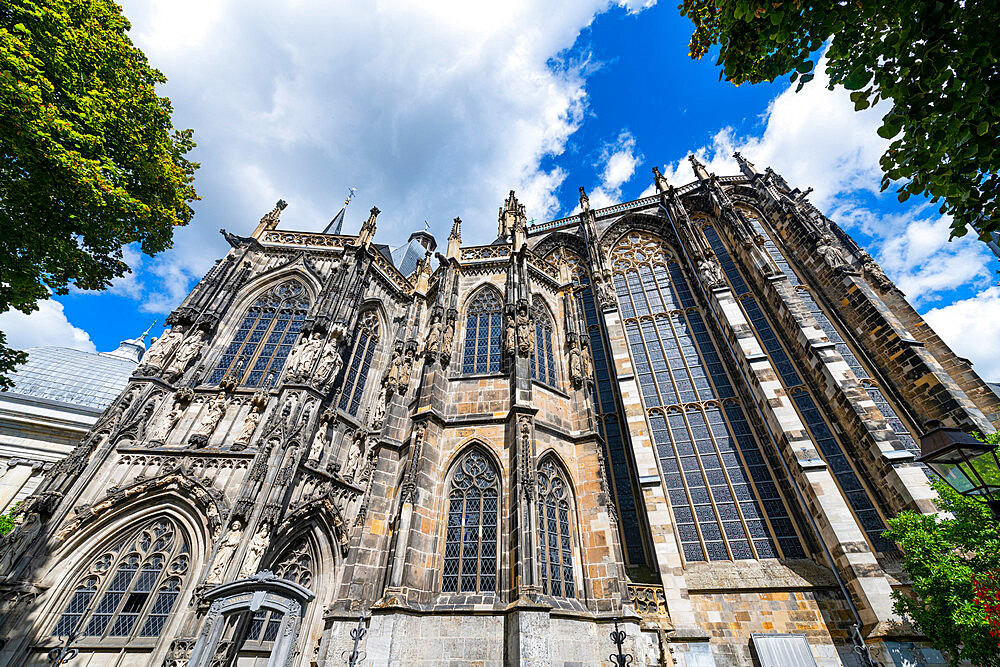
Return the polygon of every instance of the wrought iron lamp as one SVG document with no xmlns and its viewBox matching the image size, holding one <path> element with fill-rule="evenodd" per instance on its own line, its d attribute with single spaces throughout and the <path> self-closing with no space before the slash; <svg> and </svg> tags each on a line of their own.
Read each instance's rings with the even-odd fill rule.
<svg viewBox="0 0 1000 667">
<path fill-rule="evenodd" d="M 928 431 L 920 438 L 921 454 L 917 460 L 926 464 L 942 479 L 962 495 L 981 499 L 990 507 L 996 517 L 1000 518 L 1000 459 L 997 446 L 983 443 L 960 429 L 943 426 L 937 419 L 927 423 Z"/>
</svg>

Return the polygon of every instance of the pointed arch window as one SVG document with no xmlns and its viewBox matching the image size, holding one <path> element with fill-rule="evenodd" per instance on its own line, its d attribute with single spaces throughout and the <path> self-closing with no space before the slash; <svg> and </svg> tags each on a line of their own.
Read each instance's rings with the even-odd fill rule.
<svg viewBox="0 0 1000 667">
<path fill-rule="evenodd" d="M 465 344 L 463 362 L 463 373 L 469 374 L 480 373 L 495 373 L 500 371 L 501 363 L 500 341 L 502 324 L 502 302 L 498 293 L 491 289 L 483 289 L 474 298 L 468 308 L 467 314 Z"/>
<path fill-rule="evenodd" d="M 172 520 L 160 517 L 106 551 L 91 563 L 87 573 L 81 578 L 63 613 L 58 619 L 52 632 L 53 636 L 66 636 L 78 628 L 80 637 L 122 638 L 159 636 L 174 608 L 190 564 L 189 547 Z"/>
<path fill-rule="evenodd" d="M 573 572 L 568 489 L 564 476 L 552 459 L 548 457 L 538 468 L 538 485 L 539 499 L 538 506 L 539 554 L 541 578 L 544 593 L 556 597 L 575 597 L 575 589 Z"/>
<path fill-rule="evenodd" d="M 533 298 L 532 311 L 535 324 L 535 347 L 530 359 L 532 376 L 535 380 L 550 385 L 555 386 L 557 382 L 553 350 L 553 336 L 554 328 L 551 316 L 541 297 L 536 294 Z"/>
<path fill-rule="evenodd" d="M 442 588 L 444 592 L 462 593 L 479 592 L 496 592 L 497 588 L 499 497 L 499 476 L 496 468 L 483 452 L 472 449 L 460 461 L 451 483 Z"/>
<path fill-rule="evenodd" d="M 279 375 L 303 325 L 310 303 L 309 298 L 302 284 L 294 280 L 289 280 L 272 288 L 256 300 L 247 311 L 232 340 L 219 360 L 209 379 L 209 384 L 217 384 L 228 375 L 237 377 L 239 384 L 252 387 L 260 387 L 267 378 L 273 381 Z"/>
<path fill-rule="evenodd" d="M 277 564 L 271 568 L 277 576 L 310 588 L 313 580 L 313 557 L 309 547 L 308 539 L 303 535 L 281 558 L 277 559 Z M 273 642 L 277 637 L 283 615 L 279 612 L 270 610 L 260 609 L 251 617 L 246 636 L 246 642 Z"/>
<path fill-rule="evenodd" d="M 361 402 L 374 355 L 379 339 L 380 328 L 378 318 L 374 311 L 370 310 L 365 312 L 360 316 L 358 324 L 355 343 L 348 372 L 345 375 L 338 407 L 352 415 L 356 416 Z"/>
</svg>

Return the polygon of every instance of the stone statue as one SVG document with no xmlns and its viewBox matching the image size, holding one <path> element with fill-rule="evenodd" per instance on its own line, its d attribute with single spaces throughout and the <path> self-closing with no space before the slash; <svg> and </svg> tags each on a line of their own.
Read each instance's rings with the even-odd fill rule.
<svg viewBox="0 0 1000 667">
<path fill-rule="evenodd" d="M 398 347 L 394 347 L 392 354 L 392 358 L 385 376 L 383 382 L 388 392 L 393 392 L 397 391 L 400 379 L 402 350 Z"/>
<path fill-rule="evenodd" d="M 440 314 L 433 314 L 425 347 L 425 351 L 429 355 L 437 354 L 440 350 L 442 336 L 442 324 Z"/>
<path fill-rule="evenodd" d="M 399 382 L 399 386 L 398 390 L 400 394 L 405 394 L 408 388 L 410 381 L 413 368 L 413 357 L 411 351 L 407 351 L 403 357 L 401 362 Z"/>
<path fill-rule="evenodd" d="M 447 357 L 450 357 L 453 347 L 453 343 L 455 331 L 455 323 L 453 319 L 445 326 L 442 343 L 442 354 Z"/>
<path fill-rule="evenodd" d="M 206 580 L 205 584 L 220 584 L 223 580 L 223 575 L 227 567 L 232 561 L 238 548 L 241 545 L 243 536 L 243 527 L 242 523 L 239 519 L 235 519 L 232 523 L 230 529 L 225 539 L 220 546 L 212 569 Z"/>
<path fill-rule="evenodd" d="M 318 429 L 314 437 L 307 460 L 315 465 L 319 465 L 325 449 L 329 441 L 327 437 L 327 429 L 325 425 Z"/>
<path fill-rule="evenodd" d="M 593 364 L 589 348 L 589 340 L 585 336 L 582 340 L 581 357 L 581 362 L 584 381 L 590 381 L 593 377 Z"/>
<path fill-rule="evenodd" d="M 149 440 L 150 443 L 162 443 L 166 442 L 170 432 L 180 418 L 183 411 L 181 407 L 178 403 L 174 403 L 172 409 L 162 416 L 150 433 Z"/>
<path fill-rule="evenodd" d="M 332 381 L 337 377 L 343 365 L 343 360 L 338 349 L 340 344 L 335 340 L 330 340 L 323 349 L 317 369 L 316 374 L 317 381 L 324 382 L 328 380 Z"/>
<path fill-rule="evenodd" d="M 531 320 L 526 304 L 521 304 L 518 309 L 516 320 L 518 351 L 521 356 L 528 356 L 532 350 L 534 337 L 531 330 Z"/>
<path fill-rule="evenodd" d="M 504 347 L 507 353 L 511 355 L 516 354 L 516 328 L 514 318 L 509 315 L 505 318 L 506 322 L 504 333 Z"/>
<path fill-rule="evenodd" d="M 702 281 L 707 287 L 712 288 L 718 287 L 724 285 L 724 277 L 718 262 L 711 258 L 707 257 L 702 257 L 697 260 L 696 265 L 697 271 Z"/>
<path fill-rule="evenodd" d="M 382 389 L 376 401 L 371 414 L 370 426 L 376 429 L 381 428 L 386 414 L 387 404 L 391 397 L 391 388 L 387 383 Z"/>
<path fill-rule="evenodd" d="M 228 401 L 225 392 L 220 391 L 217 396 L 208 403 L 206 411 L 192 433 L 192 437 L 201 436 L 207 445 L 207 440 L 212 434 L 224 415 L 228 407 Z"/>
<path fill-rule="evenodd" d="M 301 378 L 306 376 L 323 347 L 323 343 L 320 332 L 314 332 L 311 337 L 293 349 L 292 353 L 288 366 L 288 378 Z"/>
<path fill-rule="evenodd" d="M 180 325 L 167 330 L 158 338 L 153 341 L 151 345 L 142 358 L 142 366 L 148 367 L 154 369 L 161 369 L 169 356 L 177 349 L 183 339 L 183 329 Z"/>
<path fill-rule="evenodd" d="M 826 264 L 835 269 L 840 269 L 845 267 L 847 263 L 842 253 L 835 247 L 832 237 L 824 235 L 818 243 L 815 250 L 817 254 L 823 259 Z"/>
<path fill-rule="evenodd" d="M 167 369 L 167 374 L 172 377 L 177 377 L 184 373 L 191 361 L 195 359 L 200 353 L 205 344 L 204 337 L 204 332 L 197 329 L 194 333 L 187 336 L 181 345 L 174 360 Z"/>
<path fill-rule="evenodd" d="M 571 379 L 576 387 L 579 385 L 583 379 L 583 367 L 580 349 L 579 349 L 575 343 L 571 348 L 569 354 L 569 363 Z"/>
<path fill-rule="evenodd" d="M 31 512 L 26 515 L 21 523 L 0 540 L 0 577 L 10 574 L 11 570 L 24 550 L 34 542 L 40 533 L 42 523 L 38 512 Z"/>
<path fill-rule="evenodd" d="M 366 439 L 366 434 L 360 429 L 355 432 L 352 444 L 344 470 L 346 479 L 353 480 L 355 477 L 362 457 Z"/>
<path fill-rule="evenodd" d="M 233 450 L 239 450 L 244 449 L 248 446 L 255 431 L 261 420 L 261 413 L 253 406 L 246 417 L 243 425 L 234 442 Z"/>
<path fill-rule="evenodd" d="M 271 530 L 268 522 L 263 521 L 248 545 L 244 560 L 243 566 L 240 572 L 241 577 L 246 578 L 256 573 L 265 552 L 269 544 Z"/>
</svg>

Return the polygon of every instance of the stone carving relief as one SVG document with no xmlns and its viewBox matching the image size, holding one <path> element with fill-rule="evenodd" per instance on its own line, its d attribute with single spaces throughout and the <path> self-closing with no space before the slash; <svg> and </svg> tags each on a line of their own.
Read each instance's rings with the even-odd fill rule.
<svg viewBox="0 0 1000 667">
<path fill-rule="evenodd" d="M 163 332 L 161 336 L 153 341 L 151 345 L 142 358 L 142 370 L 158 370 L 162 369 L 165 363 L 179 346 L 183 339 L 183 326 L 179 325 L 175 326 Z"/>
<path fill-rule="evenodd" d="M 193 447 L 198 448 L 206 446 L 210 438 L 228 409 L 229 405 L 228 397 L 224 391 L 220 391 L 213 399 L 208 402 L 206 409 L 200 420 L 189 438 L 189 442 Z"/>
<path fill-rule="evenodd" d="M 262 521 L 247 548 L 240 574 L 241 578 L 246 578 L 256 573 L 265 552 L 270 542 L 271 528 L 268 522 Z"/>
<path fill-rule="evenodd" d="M 198 329 L 186 336 L 183 342 L 180 346 L 175 357 L 168 367 L 165 373 L 172 380 L 181 376 L 186 370 L 192 361 L 199 356 L 206 343 L 204 331 Z"/>
<path fill-rule="evenodd" d="M 720 288 L 725 286 L 725 279 L 721 268 L 715 257 L 706 255 L 697 258 L 696 263 L 696 269 L 700 279 L 707 288 L 712 289 Z"/>
<path fill-rule="evenodd" d="M 517 307 L 516 323 L 517 337 L 517 351 L 520 356 L 526 357 L 534 352 L 535 341 L 533 321 L 527 301 L 521 301 Z"/>
<path fill-rule="evenodd" d="M 205 583 L 210 584 L 222 584 L 226 568 L 233 560 L 238 549 L 242 543 L 243 539 L 243 525 L 240 519 L 234 519 L 231 524 L 228 532 L 220 545 L 211 570 L 207 578 Z"/>
<path fill-rule="evenodd" d="M 317 430 L 312 442 L 307 459 L 309 463 L 315 466 L 319 465 L 329 441 L 326 424 L 321 424 Z"/>
<path fill-rule="evenodd" d="M 352 443 L 344 470 L 344 477 L 349 480 L 353 481 L 356 477 L 363 457 L 367 439 L 367 435 L 364 430 L 358 429 L 353 436 Z"/>
<path fill-rule="evenodd" d="M 287 363 L 287 377 L 292 380 L 305 379 L 317 358 L 323 351 L 323 343 L 320 332 L 317 331 L 296 346 L 289 355 Z"/>
<path fill-rule="evenodd" d="M 842 270 L 847 268 L 847 262 L 841 251 L 835 246 L 835 242 L 831 236 L 825 234 L 817 243 L 815 250 L 816 253 L 827 265 L 836 270 Z"/>
</svg>

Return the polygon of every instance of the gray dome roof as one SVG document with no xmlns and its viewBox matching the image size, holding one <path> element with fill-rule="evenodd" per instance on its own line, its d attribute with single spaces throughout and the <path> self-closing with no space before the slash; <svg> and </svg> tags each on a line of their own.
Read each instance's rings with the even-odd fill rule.
<svg viewBox="0 0 1000 667">
<path fill-rule="evenodd" d="M 97 354 L 64 347 L 45 346 L 26 349 L 28 361 L 15 369 L 11 376 L 14 386 L 8 391 L 14 394 L 103 410 L 121 393 L 138 364 L 138 359 L 133 356 L 129 358 L 108 353 Z"/>
</svg>

